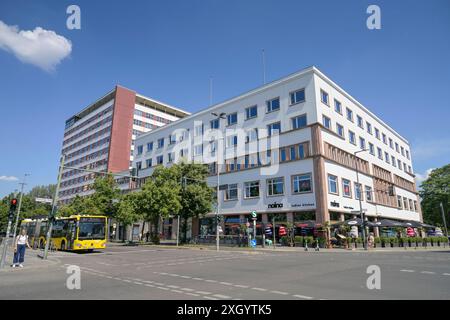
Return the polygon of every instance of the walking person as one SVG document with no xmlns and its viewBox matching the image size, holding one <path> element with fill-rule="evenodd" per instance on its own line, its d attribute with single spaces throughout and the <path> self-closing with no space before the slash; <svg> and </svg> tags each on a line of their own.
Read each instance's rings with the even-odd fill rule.
<svg viewBox="0 0 450 320">
<path fill-rule="evenodd" d="M 374 246 L 374 235 L 371 231 L 368 238 L 368 245 L 371 250 Z"/>
<path fill-rule="evenodd" d="M 18 266 L 22 268 L 23 268 L 24 257 L 25 255 L 25 250 L 26 246 L 29 248 L 31 248 L 28 241 L 28 236 L 25 229 L 22 229 L 20 234 L 16 237 L 14 245 L 14 256 L 13 263 L 12 267 L 14 268 Z"/>
</svg>

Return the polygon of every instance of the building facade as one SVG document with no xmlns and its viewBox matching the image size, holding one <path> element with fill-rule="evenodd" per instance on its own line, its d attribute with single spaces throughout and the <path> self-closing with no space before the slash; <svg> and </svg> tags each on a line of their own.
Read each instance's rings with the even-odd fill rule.
<svg viewBox="0 0 450 320">
<path fill-rule="evenodd" d="M 133 160 L 134 142 L 137 136 L 173 122 L 190 114 L 161 102 L 145 97 L 129 89 L 117 85 L 113 90 L 66 121 L 61 154 L 65 154 L 65 165 L 69 167 L 116 173 L 129 170 Z M 67 169 L 63 172 L 59 197 L 61 203 L 68 203 L 77 195 L 84 196 L 92 194 L 92 185 L 96 177 L 96 173 L 90 173 L 72 169 Z M 129 186 L 124 181 L 122 184 Z"/>
<path fill-rule="evenodd" d="M 275 217 L 278 222 L 298 222 L 312 219 L 319 223 L 339 221 L 354 217 L 359 211 L 359 197 L 369 220 L 374 221 L 381 218 L 422 221 L 412 162 L 409 142 L 315 67 L 310 67 L 152 131 L 136 137 L 133 166 L 139 168 L 139 175 L 144 178 L 150 176 L 155 166 L 162 165 L 169 166 L 182 160 L 203 163 L 210 168 L 209 184 L 217 187 L 217 170 L 220 170 L 219 183 L 220 214 L 224 215 L 223 226 L 225 233 L 233 233 L 233 227 L 244 222 L 251 212 L 257 210 L 258 222 L 267 223 Z M 192 223 L 192 235 L 211 233 L 214 224 L 206 218 Z"/>
</svg>

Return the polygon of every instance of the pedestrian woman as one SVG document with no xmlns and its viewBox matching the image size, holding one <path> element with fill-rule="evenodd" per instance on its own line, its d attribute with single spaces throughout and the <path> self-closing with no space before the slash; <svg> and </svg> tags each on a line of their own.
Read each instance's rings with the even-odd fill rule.
<svg viewBox="0 0 450 320">
<path fill-rule="evenodd" d="M 14 245 L 14 256 L 12 268 L 13 266 L 13 268 L 18 266 L 22 268 L 23 268 L 24 257 L 25 255 L 25 250 L 26 246 L 29 248 L 31 248 L 28 241 L 28 236 L 25 229 L 22 229 L 20 234 L 16 237 Z"/>
</svg>

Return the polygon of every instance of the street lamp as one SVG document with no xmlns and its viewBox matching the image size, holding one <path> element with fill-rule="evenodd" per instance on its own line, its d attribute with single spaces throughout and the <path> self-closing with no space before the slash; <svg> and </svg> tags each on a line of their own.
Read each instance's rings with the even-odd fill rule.
<svg viewBox="0 0 450 320">
<path fill-rule="evenodd" d="M 359 197 L 359 204 L 360 214 L 362 222 L 362 234 L 364 249 L 367 250 L 367 241 L 365 226 L 366 226 L 365 219 L 365 213 L 362 208 L 362 199 L 361 201 L 362 195 L 362 190 L 361 185 L 359 181 L 358 161 L 356 156 L 358 153 L 367 151 L 367 149 L 364 149 L 354 152 L 356 169 L 357 182 L 359 191 L 360 192 Z"/>
<path fill-rule="evenodd" d="M 220 171 L 219 162 L 220 158 L 219 157 L 219 153 L 217 153 L 217 161 L 216 165 L 217 169 L 217 198 L 216 219 L 216 251 L 219 251 L 219 244 L 220 240 L 219 236 L 219 219 L 218 221 L 220 210 L 220 192 L 219 194 L 220 188 Z M 220 120 L 226 118 L 226 113 L 221 112 L 223 113 L 218 114 L 216 113 L 211 113 L 213 116 L 217 118 L 218 124 L 218 129 L 220 129 Z M 219 137 L 217 137 L 217 149 L 219 149 Z"/>
<path fill-rule="evenodd" d="M 14 234 L 14 239 L 16 238 L 16 234 L 21 210 L 22 204 L 23 192 L 25 184 L 26 185 L 25 181 L 27 176 L 30 176 L 30 174 L 26 173 L 24 175 L 23 182 L 19 183 L 21 186 L 20 198 L 19 199 L 18 210 L 14 227 L 13 236 Z"/>
</svg>

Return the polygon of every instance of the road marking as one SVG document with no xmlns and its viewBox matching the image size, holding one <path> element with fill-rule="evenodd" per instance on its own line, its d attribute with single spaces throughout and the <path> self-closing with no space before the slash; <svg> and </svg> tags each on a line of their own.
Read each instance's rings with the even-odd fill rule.
<svg viewBox="0 0 450 320">
<path fill-rule="evenodd" d="M 413 270 L 403 269 L 399 271 L 404 272 L 410 272 L 408 273 L 416 272 Z"/>
<path fill-rule="evenodd" d="M 301 295 L 292 295 L 295 297 L 302 299 L 309 299 L 307 300 L 312 299 L 313 299 L 313 297 Z"/>
<path fill-rule="evenodd" d="M 205 279 L 199 278 L 191 278 L 194 280 L 202 281 Z"/>
<path fill-rule="evenodd" d="M 181 290 L 186 291 L 188 291 L 191 292 L 196 290 L 189 288 L 181 288 Z"/>
<path fill-rule="evenodd" d="M 125 282 L 131 283 L 131 281 L 126 279 L 121 280 Z"/>
<path fill-rule="evenodd" d="M 421 271 L 421 274 L 437 274 L 435 272 L 427 271 Z"/>
<path fill-rule="evenodd" d="M 211 293 L 212 292 L 200 291 L 194 291 L 197 293 L 203 295 L 210 295 Z"/>
<path fill-rule="evenodd" d="M 153 288 L 156 286 L 149 284 L 145 284 L 145 286 L 149 287 L 153 287 Z"/>
<path fill-rule="evenodd" d="M 206 296 L 203 297 L 203 298 L 211 300 L 219 300 L 217 298 Z"/>
<path fill-rule="evenodd" d="M 443 273 L 442 275 L 446 276 L 450 276 L 450 273 Z"/>
<path fill-rule="evenodd" d="M 285 295 L 289 295 L 287 294 L 289 293 L 280 291 L 272 290 L 274 291 L 269 291 L 276 294 Z"/>
<path fill-rule="evenodd" d="M 162 283 L 154 282 L 155 285 L 159 286 L 163 286 L 166 284 Z"/>
<path fill-rule="evenodd" d="M 173 289 L 171 290 L 170 291 L 178 293 L 183 293 L 183 291 Z"/>
<path fill-rule="evenodd" d="M 212 283 L 216 283 L 219 281 L 213 280 L 208 279 L 204 281 Z"/>
<path fill-rule="evenodd" d="M 213 296 L 218 298 L 227 299 L 231 299 L 231 297 L 224 295 L 218 294 L 214 294 Z"/>
<path fill-rule="evenodd" d="M 218 282 L 221 284 L 231 286 L 234 284 L 227 282 Z"/>
<path fill-rule="evenodd" d="M 181 277 L 186 279 L 190 279 L 192 277 L 186 276 L 181 276 Z"/>
<path fill-rule="evenodd" d="M 173 285 L 172 285 L 168 285 L 169 288 L 173 288 L 176 289 L 181 287 Z"/>
<path fill-rule="evenodd" d="M 157 286 L 156 288 L 164 290 L 170 290 L 168 288 L 162 287 Z"/>
<path fill-rule="evenodd" d="M 139 285 L 143 285 L 143 283 L 135 281 L 134 283 Z"/>
<path fill-rule="evenodd" d="M 269 290 L 262 288 L 254 287 L 250 289 L 253 289 L 251 290 L 262 291 L 267 291 Z"/>
<path fill-rule="evenodd" d="M 198 297 L 200 295 L 198 294 L 193 293 L 187 292 L 189 293 L 184 293 L 191 296 L 194 296 Z"/>
<path fill-rule="evenodd" d="M 249 288 L 249 286 L 243 285 L 234 285 L 235 287 L 242 288 Z"/>
</svg>

